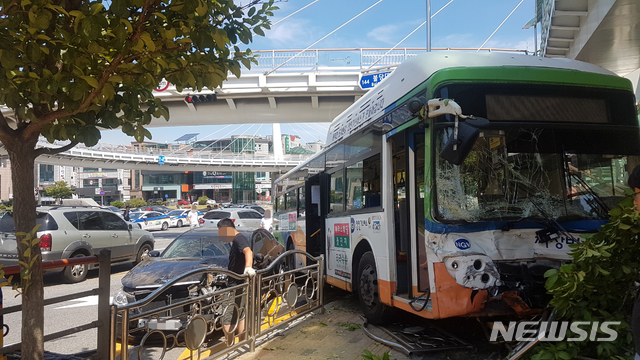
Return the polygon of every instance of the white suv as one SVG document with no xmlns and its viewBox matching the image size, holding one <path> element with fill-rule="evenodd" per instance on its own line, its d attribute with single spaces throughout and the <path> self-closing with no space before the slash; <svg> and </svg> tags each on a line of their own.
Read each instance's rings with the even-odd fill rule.
<svg viewBox="0 0 640 360">
<path fill-rule="evenodd" d="M 40 242 L 43 261 L 66 259 L 74 257 L 97 255 L 101 249 L 111 249 L 111 263 L 142 262 L 154 248 L 154 237 L 148 232 L 132 226 L 125 221 L 120 214 L 98 207 L 73 206 L 36 207 L 36 224 L 40 225 L 37 232 Z M 12 212 L 8 212 L 0 220 L 0 265 L 18 265 L 18 259 L 14 220 Z M 98 265 L 84 265 L 67 266 L 61 273 L 63 279 L 70 283 L 80 282 L 86 278 L 88 270 Z"/>
<path fill-rule="evenodd" d="M 255 230 L 260 228 L 262 216 L 258 211 L 244 208 L 230 208 L 232 209 L 213 210 L 206 213 L 204 215 L 200 220 L 200 226 L 205 227 L 217 227 L 217 223 L 224 218 L 229 218 L 233 221 L 236 228 L 239 229 Z"/>
</svg>

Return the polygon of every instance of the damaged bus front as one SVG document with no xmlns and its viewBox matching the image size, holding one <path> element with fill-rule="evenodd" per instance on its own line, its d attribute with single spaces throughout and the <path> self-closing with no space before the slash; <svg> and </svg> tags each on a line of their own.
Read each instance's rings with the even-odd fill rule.
<svg viewBox="0 0 640 360">
<path fill-rule="evenodd" d="M 573 86 L 526 85 L 514 90 L 505 84 L 472 85 L 444 85 L 438 91 L 452 97 L 464 99 L 462 109 L 490 119 L 479 126 L 467 125 L 476 136 L 456 137 L 456 125 L 451 115 L 442 116 L 434 122 L 431 138 L 433 142 L 431 208 L 425 220 L 425 243 L 436 262 L 440 262 L 458 285 L 468 289 L 469 299 L 456 312 L 462 315 L 530 314 L 546 307 L 550 298 L 546 295 L 544 273 L 549 269 L 558 267 L 569 260 L 570 245 L 581 242 L 583 234 L 596 231 L 608 219 L 608 213 L 625 195 L 627 171 L 638 159 L 640 139 L 629 92 Z M 452 155 L 453 142 L 466 153 Z M 458 121 L 458 133 L 465 133 L 459 126 L 465 121 Z"/>
</svg>

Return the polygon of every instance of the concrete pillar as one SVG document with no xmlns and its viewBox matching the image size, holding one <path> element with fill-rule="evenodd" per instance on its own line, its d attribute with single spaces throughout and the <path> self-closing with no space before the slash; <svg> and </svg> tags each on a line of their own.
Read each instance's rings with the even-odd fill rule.
<svg viewBox="0 0 640 360">
<path fill-rule="evenodd" d="M 281 134 L 280 125 L 279 123 L 274 123 L 273 126 L 273 145 L 274 159 L 277 160 L 282 160 L 283 158 L 283 151 Z"/>
</svg>

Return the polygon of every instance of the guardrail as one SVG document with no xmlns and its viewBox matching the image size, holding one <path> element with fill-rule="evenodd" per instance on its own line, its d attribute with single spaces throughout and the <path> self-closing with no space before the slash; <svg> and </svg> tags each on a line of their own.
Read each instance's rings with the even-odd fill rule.
<svg viewBox="0 0 640 360">
<path fill-rule="evenodd" d="M 109 337 L 110 325 L 109 310 L 110 288 L 111 250 L 103 249 L 98 256 L 92 256 L 42 262 L 43 270 L 97 263 L 99 264 L 99 276 L 98 287 L 90 290 L 49 299 L 44 299 L 44 306 L 76 299 L 87 296 L 98 295 L 98 320 L 44 336 L 44 342 L 53 340 L 79 332 L 97 328 L 97 354 L 91 357 L 94 359 L 107 359 L 109 355 Z M 0 354 L 4 355 L 21 349 L 22 343 L 18 342 L 0 348 Z M 12 313 L 22 311 L 22 305 L 18 305 L 0 309 L 0 317 Z M 20 273 L 20 265 L 2 267 L 6 276 Z"/>
<path fill-rule="evenodd" d="M 372 66 L 381 67 L 393 67 L 413 57 L 426 52 L 426 48 L 347 48 L 339 49 L 279 50 L 269 50 L 253 51 L 257 56 L 258 65 L 253 64 L 251 71 L 243 67 L 243 71 L 252 72 L 278 69 L 279 72 L 296 71 L 302 69 L 318 71 L 330 69 L 332 71 L 349 70 L 368 71 Z M 529 54 L 527 50 L 506 49 L 498 48 L 483 48 L 479 51 L 488 52 L 504 52 Z M 432 48 L 432 51 L 478 51 L 478 48 Z"/>
<path fill-rule="evenodd" d="M 248 345 L 251 352 L 255 351 L 256 339 L 323 306 L 322 288 L 324 261 L 322 256 L 316 258 L 303 251 L 291 250 L 282 254 L 266 268 L 258 271 L 254 277 L 236 274 L 225 269 L 211 267 L 191 270 L 169 281 L 149 294 L 123 306 L 111 305 L 111 359 L 127 360 L 132 357 L 142 358 L 145 353 L 155 351 L 161 354 L 153 357 L 163 359 L 167 351 L 178 347 L 184 347 L 189 350 L 188 359 L 214 358 Z M 305 256 L 307 265 L 293 269 L 288 267 L 294 256 Z"/>
</svg>

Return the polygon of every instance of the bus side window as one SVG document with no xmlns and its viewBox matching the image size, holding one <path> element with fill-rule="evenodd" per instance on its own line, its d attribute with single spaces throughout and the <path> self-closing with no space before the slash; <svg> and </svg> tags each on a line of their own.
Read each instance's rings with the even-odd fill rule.
<svg viewBox="0 0 640 360">
<path fill-rule="evenodd" d="M 364 207 L 367 208 L 380 207 L 381 205 L 380 169 L 380 154 L 377 154 L 369 158 L 368 158 L 363 161 L 363 195 Z"/>
</svg>

